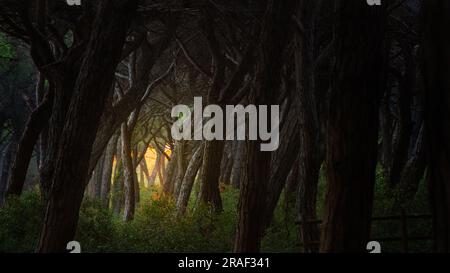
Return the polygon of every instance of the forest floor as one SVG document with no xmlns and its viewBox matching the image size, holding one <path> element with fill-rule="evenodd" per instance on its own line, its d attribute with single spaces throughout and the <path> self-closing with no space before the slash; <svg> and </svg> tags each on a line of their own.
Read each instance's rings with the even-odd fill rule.
<svg viewBox="0 0 450 273">
<path fill-rule="evenodd" d="M 114 215 L 111 210 L 105 209 L 98 201 L 85 199 L 82 205 L 76 238 L 81 244 L 83 252 L 137 252 L 141 253 L 174 252 L 230 252 L 233 244 L 236 220 L 236 208 L 239 196 L 238 191 L 230 187 L 223 187 L 222 195 L 224 211 L 220 214 L 211 213 L 207 208 L 200 208 L 193 212 L 194 198 L 190 201 L 190 208 L 185 216 L 177 218 L 176 209 L 173 203 L 159 197 L 157 188 L 141 189 L 141 199 L 136 209 L 135 219 L 130 222 L 123 222 L 121 215 Z M 0 210 L 0 252 L 32 252 L 35 247 L 42 222 L 43 209 L 38 190 L 25 192 L 20 199 L 8 200 L 7 206 Z M 299 229 L 296 224 L 295 203 L 287 207 L 283 194 L 275 213 L 272 225 L 267 231 L 262 244 L 262 252 L 301 252 Z M 390 215 L 391 198 L 380 176 L 376 185 L 374 216 Z M 391 221 L 373 222 L 372 229 L 372 238 L 399 236 L 400 225 L 396 219 Z M 408 211 L 415 214 L 427 213 L 426 200 L 427 191 L 422 183 Z M 409 219 L 408 228 L 409 236 L 423 236 L 430 233 L 429 222 Z M 409 243 L 410 252 L 431 252 L 431 243 L 427 240 Z M 325 180 L 322 175 L 319 185 L 318 210 L 319 220 L 323 212 L 323 207 L 325 192 Z M 401 252 L 401 242 L 385 242 L 383 246 L 383 252 Z"/>
</svg>

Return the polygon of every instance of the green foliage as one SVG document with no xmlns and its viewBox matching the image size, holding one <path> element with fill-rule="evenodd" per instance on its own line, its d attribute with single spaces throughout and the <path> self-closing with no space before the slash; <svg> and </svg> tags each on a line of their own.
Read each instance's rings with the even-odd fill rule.
<svg viewBox="0 0 450 273">
<path fill-rule="evenodd" d="M 7 39 L 4 34 L 0 33 L 0 73 L 4 73 L 7 69 L 9 66 L 11 60 L 15 57 L 16 53 L 13 46 L 10 43 Z"/>
<path fill-rule="evenodd" d="M 222 193 L 224 211 L 220 214 L 213 213 L 211 208 L 201 206 L 193 210 L 197 193 L 193 192 L 187 214 L 181 217 L 177 215 L 173 201 L 160 198 L 157 188 L 141 189 L 141 201 L 137 206 L 134 220 L 125 223 L 120 216 L 115 215 L 98 201 L 85 199 L 81 208 L 76 238 L 81 244 L 83 252 L 231 252 L 233 244 L 237 218 L 236 209 L 239 195 L 238 191 L 230 187 L 226 187 Z M 20 198 L 9 199 L 6 206 L 0 210 L 0 252 L 32 252 L 36 245 L 42 222 L 43 209 L 42 202 L 37 191 L 28 191 Z M 295 204 L 286 205 L 283 194 L 273 217 L 272 224 L 266 233 L 262 243 L 262 252 L 301 252 L 299 229 L 295 223 L 296 215 Z M 391 196 L 380 169 L 377 175 L 375 193 L 374 216 L 387 215 L 392 203 Z M 399 220 L 374 221 L 372 227 L 372 238 L 400 237 L 401 227 Z M 429 213 L 426 184 L 423 180 L 408 212 L 424 214 Z M 423 236 L 431 232 L 431 223 L 427 220 L 408 220 L 408 236 Z M 322 217 L 325 198 L 326 182 L 322 171 L 319 183 L 318 206 L 318 216 Z M 431 241 L 418 241 L 409 243 L 410 252 L 431 252 Z M 382 242 L 383 252 L 400 252 L 402 248 L 400 242 Z"/>
<path fill-rule="evenodd" d="M 396 192 L 390 188 L 384 176 L 381 168 L 377 168 L 377 179 L 375 187 L 374 204 L 373 216 L 400 216 L 401 212 L 398 208 L 393 210 L 396 197 Z M 428 198 L 428 191 L 425 179 L 422 179 L 413 200 L 410 200 L 409 205 L 405 210 L 405 215 L 415 215 L 419 214 L 424 215 L 430 214 Z M 372 238 L 401 237 L 402 231 L 402 226 L 399 218 L 394 220 L 381 220 L 373 221 L 372 226 Z M 431 234 L 432 224 L 431 219 L 409 219 L 407 222 L 407 229 L 408 237 L 423 237 Z M 409 252 L 432 252 L 432 242 L 429 240 L 421 240 L 419 241 L 409 241 L 408 246 Z M 383 252 L 402 252 L 402 246 L 400 241 L 395 241 L 391 242 L 382 242 Z"/>
<path fill-rule="evenodd" d="M 16 197 L 9 198 L 4 208 L 0 209 L 0 252 L 29 252 L 33 251 L 36 245 L 42 221 L 42 215 L 43 209 L 42 202 L 38 195 L 34 192 L 26 192 L 20 199 Z"/>
<path fill-rule="evenodd" d="M 185 216 L 177 216 L 175 206 L 172 201 L 158 198 L 156 188 L 146 189 L 141 190 L 141 201 L 136 209 L 135 219 L 130 222 L 123 222 L 121 217 L 116 216 L 109 210 L 103 207 L 99 201 L 87 199 L 84 200 L 81 208 L 76 238 L 81 244 L 83 252 L 230 252 L 233 246 L 237 215 L 236 210 L 238 198 L 238 191 L 228 187 L 222 192 L 224 211 L 220 214 L 216 214 L 208 207 L 198 207 L 194 213 L 191 208 Z M 0 252 L 32 252 L 36 245 L 42 222 L 43 208 L 37 191 L 26 192 L 20 199 L 8 199 L 7 206 L 0 210 Z M 272 252 L 294 251 L 299 249 L 296 247 L 298 240 L 292 220 L 287 230 L 283 209 L 278 209 L 274 218 L 274 224 L 267 233 L 263 243 L 263 251 Z M 190 203 L 196 202 L 194 197 Z"/>
<path fill-rule="evenodd" d="M 279 205 L 277 207 L 274 214 L 271 225 L 266 232 L 265 236 L 263 239 L 261 249 L 264 252 L 272 253 L 287 252 L 289 253 L 301 251 L 299 227 L 295 222 L 297 215 L 295 203 L 291 204 L 288 207 L 286 201 L 286 194 L 283 194 L 280 199 Z"/>
<path fill-rule="evenodd" d="M 80 214 L 76 236 L 76 240 L 82 242 L 82 251 L 88 250 L 91 252 L 105 252 L 109 251 L 114 241 L 115 229 L 115 220 L 112 214 L 108 209 L 104 208 L 100 201 L 96 200 L 85 199 L 80 210 Z"/>
<path fill-rule="evenodd" d="M 15 57 L 15 51 L 13 47 L 7 39 L 4 34 L 0 33 L 0 59 L 11 59 Z"/>
<path fill-rule="evenodd" d="M 140 205 L 136 212 L 135 219 L 129 223 L 117 222 L 117 238 L 114 245 L 115 251 L 126 252 L 229 252 L 232 248 L 233 239 L 235 227 L 235 209 L 236 193 L 231 189 L 224 192 L 224 212 L 218 215 L 211 213 L 209 208 L 205 207 L 199 207 L 195 213 L 189 213 L 185 216 L 181 217 L 177 217 L 175 207 L 172 201 L 164 199 L 153 200 L 150 197 L 156 192 L 153 190 L 147 190 L 142 192 L 147 193 L 142 197 Z"/>
</svg>

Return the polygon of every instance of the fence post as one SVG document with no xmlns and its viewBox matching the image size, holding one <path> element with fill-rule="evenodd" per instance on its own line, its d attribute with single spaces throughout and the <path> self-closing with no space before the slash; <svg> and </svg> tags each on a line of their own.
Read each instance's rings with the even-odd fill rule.
<svg viewBox="0 0 450 273">
<path fill-rule="evenodd" d="M 401 214 L 400 218 L 401 224 L 401 231 L 402 243 L 402 247 L 403 253 L 408 253 L 408 236 L 407 221 L 407 217 L 404 209 L 401 209 Z"/>
</svg>

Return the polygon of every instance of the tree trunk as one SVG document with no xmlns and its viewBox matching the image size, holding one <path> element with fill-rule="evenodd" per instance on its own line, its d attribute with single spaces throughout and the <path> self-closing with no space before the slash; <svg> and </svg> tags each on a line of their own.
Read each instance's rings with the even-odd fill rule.
<svg viewBox="0 0 450 273">
<path fill-rule="evenodd" d="M 205 143 L 201 176 L 201 186 L 198 199 L 200 204 L 211 206 L 215 212 L 222 212 L 222 203 L 219 186 L 220 169 L 221 161 L 225 143 L 223 140 L 212 140 Z M 213 60 L 214 72 L 213 81 L 207 95 L 207 104 L 219 104 L 221 90 L 223 86 L 225 78 L 225 69 L 224 54 L 215 32 L 212 15 L 207 13 L 204 24 L 205 35 Z M 219 106 L 223 109 L 223 105 Z"/>
<path fill-rule="evenodd" d="M 282 0 L 269 0 L 268 2 L 261 32 L 261 43 L 259 47 L 259 56 L 256 71 L 255 82 L 249 102 L 259 105 L 269 105 L 277 99 L 274 94 L 279 89 L 281 82 L 281 74 L 282 62 L 279 61 L 283 58 L 286 45 L 289 44 L 290 36 L 286 30 L 291 24 L 291 19 L 294 12 L 299 1 Z M 260 150 L 261 141 L 247 141 L 247 169 L 245 177 L 242 182 L 238 210 L 238 219 L 236 231 L 234 250 L 236 252 L 257 252 L 260 250 L 266 205 L 267 191 L 268 182 L 270 176 L 271 152 L 264 152 Z"/>
<path fill-rule="evenodd" d="M 224 146 L 225 142 L 220 140 L 214 140 L 212 141 L 207 141 L 204 146 L 203 165 L 201 176 L 201 187 L 199 195 L 199 200 L 204 204 L 212 206 L 215 212 L 221 212 L 223 208 L 222 207 L 222 200 L 220 195 L 219 182 L 221 160 Z"/>
<path fill-rule="evenodd" d="M 226 146 L 225 147 L 221 165 L 221 173 L 219 181 L 224 184 L 229 186 L 231 182 L 230 178 L 233 165 L 233 158 L 232 151 L 234 143 L 235 142 L 227 142 Z"/>
<path fill-rule="evenodd" d="M 322 239 L 320 248 L 321 252 L 364 252 L 369 239 L 375 178 L 375 170 L 377 161 L 379 104 L 385 85 L 385 67 L 386 55 L 385 42 L 386 8 L 388 3 L 384 1 L 381 7 L 367 5 L 366 1 L 350 0 L 339 0 L 337 8 L 338 19 L 335 34 L 335 54 L 334 81 L 331 99 L 328 130 L 326 172 L 328 184 L 327 188 L 325 213 L 323 222 Z"/>
<path fill-rule="evenodd" d="M 185 175 L 183 179 L 182 184 L 178 198 L 177 203 L 177 209 L 179 215 L 184 215 L 187 207 L 192 190 L 197 174 L 203 162 L 204 146 L 203 142 L 196 150 L 193 155 L 187 167 Z"/>
<path fill-rule="evenodd" d="M 314 46 L 314 19 L 310 14 L 315 1 L 307 0 L 303 0 L 300 8 L 299 17 L 300 17 L 306 32 L 302 37 L 297 36 L 297 49 L 295 58 L 296 74 L 296 98 L 298 102 L 297 110 L 300 122 L 300 135 L 299 133 L 300 150 L 298 163 L 299 179 L 299 211 L 301 223 L 300 229 L 305 252 L 318 252 L 319 228 L 315 222 L 316 218 L 316 205 L 320 167 L 321 167 L 322 159 L 320 153 L 320 133 L 319 116 L 315 93 L 316 90 L 314 76 L 314 58 L 313 54 Z"/>
<path fill-rule="evenodd" d="M 245 149 L 245 142 L 243 141 L 234 141 L 233 150 L 233 158 L 234 156 L 232 170 L 230 176 L 231 184 L 235 189 L 239 189 L 240 185 L 242 170 L 244 168 L 243 159 L 246 157 L 244 153 Z"/>
<path fill-rule="evenodd" d="M 145 180 L 147 181 L 146 185 L 149 185 L 150 179 L 150 175 L 148 169 L 147 163 L 145 159 L 145 158 L 141 161 L 140 165 L 141 173 L 141 184 L 145 185 L 144 184 Z M 155 174 L 156 176 L 156 173 Z"/>
<path fill-rule="evenodd" d="M 165 184 L 164 179 L 165 179 L 165 175 L 164 174 L 166 170 L 166 165 L 165 160 L 166 160 L 164 156 L 161 155 L 160 160 L 161 160 L 159 165 L 158 172 L 158 176 L 159 182 L 161 186 Z"/>
<path fill-rule="evenodd" d="M 103 169 L 101 185 L 101 198 L 103 205 L 108 209 L 110 201 L 111 183 L 112 171 L 113 167 L 114 157 L 116 153 L 118 139 L 120 135 L 116 134 L 110 141 L 107 147 L 105 154 L 104 164 Z"/>
<path fill-rule="evenodd" d="M 121 157 L 119 157 L 116 164 L 117 164 L 114 176 L 113 190 L 112 199 L 112 205 L 113 213 L 117 216 L 119 216 L 122 210 L 124 197 L 124 183 L 123 166 L 122 162 Z"/>
<path fill-rule="evenodd" d="M 424 176 L 425 171 L 426 167 L 426 159 L 424 137 L 423 130 L 424 132 L 423 123 L 421 123 L 419 131 L 416 138 L 415 137 L 414 145 L 412 148 L 411 154 L 402 171 L 400 182 L 398 186 L 396 191 L 395 198 L 391 211 L 394 213 L 399 211 L 402 209 L 408 209 L 410 204 L 414 201 L 414 197 L 418 190 L 420 182 Z"/>
<path fill-rule="evenodd" d="M 122 146 L 122 159 L 124 174 L 124 210 L 124 221 L 129 221 L 133 220 L 134 216 L 136 200 L 135 191 L 135 170 L 133 166 L 133 160 L 131 155 L 130 140 L 130 136 L 127 124 L 123 123 L 121 128 Z"/>
<path fill-rule="evenodd" d="M 392 156 L 393 137 L 394 133 L 394 127 L 393 116 L 391 112 L 391 91 L 388 87 L 381 103 L 380 112 L 381 119 L 380 121 L 381 127 L 380 129 L 382 138 L 382 142 L 380 150 L 380 163 L 382 164 L 384 171 L 384 177 L 390 177 L 390 170 L 393 161 Z"/>
<path fill-rule="evenodd" d="M 280 147 L 272 154 L 271 165 L 270 169 L 271 169 L 268 185 L 266 206 L 264 218 L 264 229 L 268 228 L 273 218 L 273 214 L 275 210 L 289 174 L 294 167 L 293 166 L 298 156 L 300 149 L 299 141 L 300 127 L 297 108 L 298 108 L 298 99 L 290 98 L 288 99 L 294 100 L 289 108 L 285 119 L 282 123 L 280 134 Z"/>
<path fill-rule="evenodd" d="M 434 237 L 435 251 L 449 253 L 450 249 L 450 139 L 450 78 L 448 74 L 450 70 L 450 41 L 448 35 L 448 30 L 450 27 L 450 2 L 445 0 L 428 0 L 422 2 L 424 15 L 423 30 L 423 68 L 425 79 L 425 132 L 429 166 L 428 173 L 428 178 L 431 196 L 431 205 L 433 213 L 434 223 Z"/>
<path fill-rule="evenodd" d="M 174 198 L 175 202 L 177 201 L 182 185 L 183 179 L 185 175 L 188 165 L 191 159 L 191 152 L 192 152 L 189 145 L 190 144 L 185 141 L 184 140 L 181 144 L 181 149 L 179 155 L 178 153 L 177 172 L 175 182 L 174 194 Z"/>
<path fill-rule="evenodd" d="M 163 195 L 170 198 L 173 196 L 175 179 L 177 164 L 179 149 L 179 143 L 176 143 L 172 153 L 171 158 L 165 170 L 164 174 Z"/>
<path fill-rule="evenodd" d="M 115 68 L 120 60 L 122 49 L 128 28 L 136 8 L 136 0 L 108 2 L 96 3 L 96 15 L 91 27 L 91 34 L 74 89 L 74 95 L 68 107 L 63 129 L 58 143 L 58 147 L 54 160 L 54 166 L 51 177 L 51 188 L 45 214 L 44 221 L 37 250 L 39 252 L 64 252 L 68 242 L 73 240 L 76 230 L 79 213 L 87 178 L 91 152 L 107 96 L 110 91 L 114 77 Z"/>
<path fill-rule="evenodd" d="M 408 159 L 408 155 L 413 127 L 412 120 L 412 115 L 413 89 L 415 84 L 416 68 L 413 58 L 413 49 L 411 45 L 401 45 L 402 49 L 402 53 L 404 60 L 405 71 L 399 80 L 398 116 L 399 117 L 398 124 L 398 133 L 397 140 L 394 147 L 392 167 L 390 168 L 389 177 L 389 185 L 393 187 L 397 186 L 401 180 L 402 171 Z"/>
<path fill-rule="evenodd" d="M 159 152 L 158 151 L 154 166 L 151 174 L 149 178 L 148 179 L 148 185 L 149 187 L 155 184 L 156 177 L 159 171 L 160 167 L 162 154 Z"/>
<path fill-rule="evenodd" d="M 39 153 L 38 159 L 39 157 L 38 166 L 38 171 L 42 167 L 44 162 L 44 158 L 46 157 L 47 147 L 46 147 L 48 139 L 48 120 L 46 124 L 41 130 L 41 131 L 38 142 L 38 155 Z M 36 88 L 36 101 L 38 105 L 42 104 L 45 100 L 46 99 L 45 94 L 46 94 L 46 90 L 50 90 L 51 89 L 45 87 L 45 82 L 46 80 L 40 71 L 38 74 L 38 80 Z M 50 119 L 50 115 L 49 118 L 47 119 Z"/>
<path fill-rule="evenodd" d="M 5 149 L 3 156 L 2 155 L 0 174 L 0 207 L 2 207 L 4 203 L 8 186 L 8 179 L 10 168 L 12 164 L 13 157 L 16 152 L 17 143 L 13 140 L 9 144 Z"/>
<path fill-rule="evenodd" d="M 101 198 L 101 190 L 103 174 L 103 169 L 105 157 L 105 155 L 102 155 L 98 162 L 94 171 L 93 178 L 91 181 L 92 185 L 92 198 L 98 200 Z"/>
<path fill-rule="evenodd" d="M 137 166 L 140 164 L 137 162 L 138 158 L 138 150 L 136 145 L 132 154 L 133 154 L 132 160 L 133 166 L 133 172 L 132 172 L 134 179 L 134 184 L 135 204 L 138 204 L 140 201 L 140 188 L 141 186 L 138 179 L 137 168 Z M 132 135 L 132 134 L 130 131 L 130 140 Z"/>
<path fill-rule="evenodd" d="M 9 182 L 8 195 L 21 195 L 30 161 L 31 160 L 33 151 L 39 137 L 41 131 L 47 126 L 51 113 L 53 98 L 53 94 L 49 93 L 44 100 L 31 114 L 26 126 L 15 155 L 15 159 L 10 172 Z"/>
</svg>

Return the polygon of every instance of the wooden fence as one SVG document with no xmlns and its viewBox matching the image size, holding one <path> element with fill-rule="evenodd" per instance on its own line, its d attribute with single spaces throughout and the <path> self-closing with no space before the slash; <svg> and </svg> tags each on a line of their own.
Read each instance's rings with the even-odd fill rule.
<svg viewBox="0 0 450 273">
<path fill-rule="evenodd" d="M 432 216 L 428 214 L 406 214 L 403 209 L 399 215 L 383 216 L 376 217 L 372 217 L 372 222 L 393 221 L 398 221 L 400 225 L 400 229 L 397 236 L 385 237 L 374 237 L 370 239 L 371 241 L 384 242 L 401 242 L 401 248 L 403 253 L 409 253 L 409 242 L 414 241 L 432 241 L 433 239 L 432 235 L 428 234 L 423 236 L 409 236 L 408 225 L 408 220 L 417 220 L 430 221 L 432 220 Z M 306 223 L 319 225 L 323 222 L 320 220 L 311 220 Z M 320 243 L 316 241 L 314 242 L 309 242 L 309 244 L 314 244 L 316 245 Z M 300 221 L 295 222 L 299 225 L 303 223 Z"/>
</svg>

